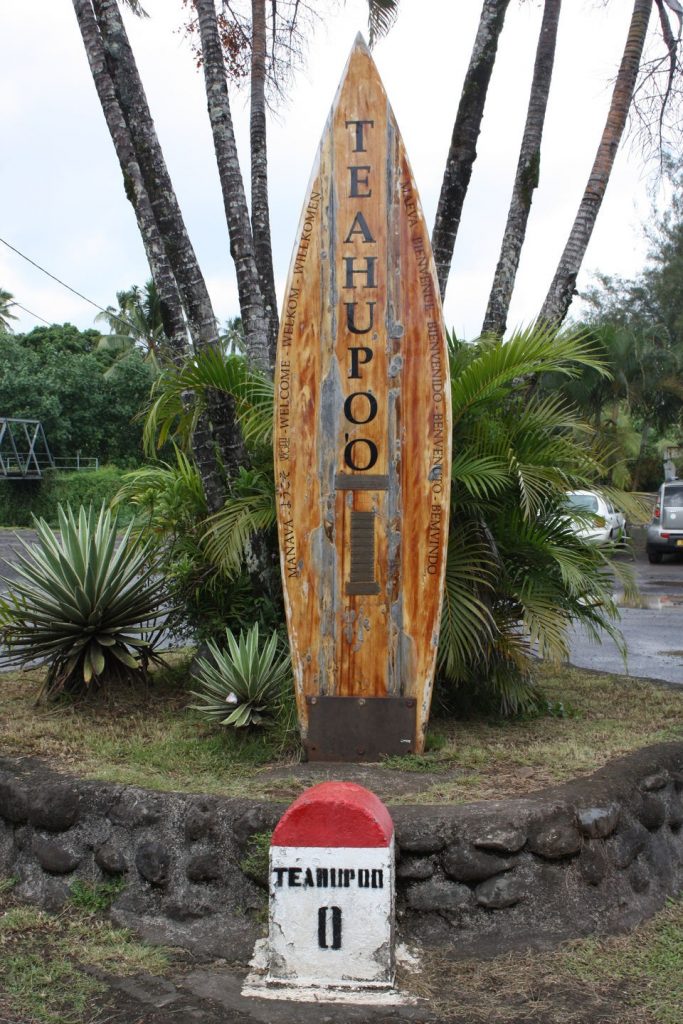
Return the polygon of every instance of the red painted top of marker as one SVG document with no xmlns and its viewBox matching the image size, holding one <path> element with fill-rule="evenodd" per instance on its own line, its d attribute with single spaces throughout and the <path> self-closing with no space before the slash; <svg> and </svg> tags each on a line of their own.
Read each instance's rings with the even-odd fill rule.
<svg viewBox="0 0 683 1024">
<path fill-rule="evenodd" d="M 383 802 L 373 793 L 358 784 L 347 782 L 325 782 L 310 788 L 294 801 L 280 820 L 273 834 L 272 846 L 347 848 L 369 848 L 388 847 L 392 841 L 394 829 L 391 817 Z"/>
</svg>

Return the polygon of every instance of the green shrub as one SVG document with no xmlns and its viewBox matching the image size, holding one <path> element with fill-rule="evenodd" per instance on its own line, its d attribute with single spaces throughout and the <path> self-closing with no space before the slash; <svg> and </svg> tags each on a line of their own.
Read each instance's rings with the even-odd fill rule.
<svg viewBox="0 0 683 1024">
<path fill-rule="evenodd" d="M 198 658 L 197 682 L 199 689 L 191 692 L 201 702 L 189 706 L 214 722 L 236 728 L 263 724 L 275 718 L 283 702 L 284 693 L 291 677 L 289 652 L 278 651 L 279 635 L 275 629 L 264 647 L 259 646 L 259 628 L 257 623 L 245 634 L 241 632 L 238 641 L 229 629 L 225 630 L 228 648 L 219 648 L 214 642 L 208 642 L 212 660 Z"/>
<path fill-rule="evenodd" d="M 3 640 L 9 651 L 8 664 L 45 663 L 49 667 L 43 691 L 51 696 L 64 689 L 75 693 L 120 677 L 145 677 L 147 662 L 154 657 L 160 638 L 158 623 L 163 618 L 166 593 L 165 584 L 158 572 L 158 563 L 149 559 L 149 543 L 131 536 L 132 523 L 117 546 L 117 520 L 103 507 L 95 523 L 92 510 L 80 509 L 77 521 L 70 507 L 58 508 L 59 534 L 55 534 L 44 520 L 36 521 L 37 544 L 26 544 L 17 561 L 18 579 L 1 578 L 8 588 L 8 596 L 0 601 L 0 624 Z"/>
<path fill-rule="evenodd" d="M 121 486 L 124 475 L 124 471 L 115 466 L 106 466 L 94 471 L 67 472 L 47 471 L 41 481 L 0 481 L 0 527 L 32 527 L 34 517 L 45 520 L 53 528 L 58 522 L 58 507 L 68 505 L 72 507 L 109 505 Z M 125 526 L 133 519 L 134 508 L 122 503 L 117 510 L 118 526 Z"/>
<path fill-rule="evenodd" d="M 247 841 L 243 857 L 240 862 L 240 867 L 243 873 L 263 888 L 268 888 L 270 847 L 272 839 L 272 832 L 253 833 Z"/>
<path fill-rule="evenodd" d="M 70 898 L 72 903 L 79 908 L 92 913 L 103 912 L 109 909 L 115 899 L 125 887 L 125 881 L 119 878 L 105 883 L 92 883 L 81 880 L 74 881 L 70 887 Z"/>
</svg>

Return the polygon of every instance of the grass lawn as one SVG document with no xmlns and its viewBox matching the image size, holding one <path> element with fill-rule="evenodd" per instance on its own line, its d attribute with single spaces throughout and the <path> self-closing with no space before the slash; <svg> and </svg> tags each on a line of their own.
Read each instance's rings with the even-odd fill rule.
<svg viewBox="0 0 683 1024">
<path fill-rule="evenodd" d="M 683 900 L 670 900 L 663 911 L 628 935 L 599 940 L 585 939 L 564 944 L 552 953 L 512 953 L 484 962 L 475 960 L 455 961 L 433 950 L 425 951 L 420 971 L 406 977 L 406 985 L 426 999 L 442 1021 L 461 1021 L 465 1024 L 636 1024 L 683 1024 Z"/>
<path fill-rule="evenodd" d="M 0 754 L 38 756 L 60 769 L 88 777 L 164 790 L 182 790 L 288 800 L 320 776 L 316 766 L 300 765 L 300 750 L 294 733 L 274 730 L 235 733 L 206 723 L 185 707 L 189 701 L 187 659 L 176 655 L 171 666 L 156 673 L 147 691 L 125 688 L 76 703 L 34 705 L 40 679 L 38 671 L 0 676 Z M 387 759 L 371 770 L 374 787 L 389 802 L 411 802 L 418 793 L 420 802 L 459 802 L 515 795 L 590 772 L 611 759 L 648 744 L 668 740 L 683 740 L 683 691 L 620 676 L 597 674 L 578 669 L 542 667 L 538 670 L 549 705 L 548 715 L 511 721 L 478 718 L 459 721 L 433 717 L 426 755 Z"/>
<path fill-rule="evenodd" d="M 169 970 L 170 962 L 167 951 L 139 942 L 128 930 L 113 928 L 102 915 L 90 910 L 82 899 L 57 915 L 17 903 L 12 896 L 12 880 L 0 880 L 0 1020 L 8 1019 L 4 1014 L 21 1015 L 22 1024 L 73 1024 L 98 1019 L 92 1008 L 93 1000 L 106 998 L 108 986 L 100 979 L 110 973 L 120 976 L 133 976 L 143 972 L 157 976 Z"/>
<path fill-rule="evenodd" d="M 399 987 L 421 998 L 426 1020 L 469 1024 L 683 1024 L 683 900 L 672 900 L 660 914 L 627 936 L 570 942 L 549 953 L 512 953 L 490 960 L 455 960 L 435 949 L 420 951 L 418 969 L 400 972 Z M 110 986 L 120 977 L 165 978 L 182 991 L 184 977 L 196 965 L 187 953 L 146 945 L 124 930 L 111 928 L 101 910 L 89 909 L 84 898 L 56 915 L 18 904 L 12 897 L 11 881 L 0 882 L 0 1020 L 26 1024 L 103 1024 L 114 1019 L 119 1024 L 136 1024 L 147 1019 L 142 1005 L 121 1004 L 121 994 Z M 394 1017 L 387 1011 L 368 1011 L 368 1024 L 387 1024 Z M 225 961 L 205 964 L 203 970 L 225 972 Z M 167 1016 L 153 1020 L 176 1020 L 177 1006 L 171 1005 Z M 291 1006 L 291 1022 L 298 1020 L 297 1007 Z M 103 903 L 95 893 L 91 906 Z M 328 1019 L 341 1022 L 340 1015 Z"/>
</svg>

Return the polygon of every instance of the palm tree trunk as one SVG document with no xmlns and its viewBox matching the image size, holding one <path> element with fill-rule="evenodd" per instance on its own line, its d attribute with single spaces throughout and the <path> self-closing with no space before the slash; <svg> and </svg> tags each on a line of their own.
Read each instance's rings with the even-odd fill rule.
<svg viewBox="0 0 683 1024">
<path fill-rule="evenodd" d="M 507 325 L 507 318 L 525 236 L 534 192 L 539 184 L 541 143 L 553 68 L 561 4 L 561 0 L 545 0 L 544 11 L 536 55 L 527 116 L 520 151 L 509 211 L 501 248 L 481 333 L 503 336 Z"/>
<path fill-rule="evenodd" d="M 463 206 L 476 156 L 476 145 L 480 131 L 487 92 L 496 56 L 498 42 L 510 0 L 484 0 L 481 15 L 456 117 L 441 190 L 432 237 L 432 243 L 441 297 L 444 297 Z"/>
<path fill-rule="evenodd" d="M 171 358 L 176 365 L 181 365 L 187 356 L 187 328 L 177 287 L 154 216 L 128 129 L 116 96 L 114 85 L 107 69 L 103 43 L 90 0 L 72 0 L 93 79 L 123 175 L 125 193 L 133 207 L 152 277 L 160 299 L 161 316 Z"/>
<path fill-rule="evenodd" d="M 566 315 L 574 295 L 577 278 L 607 186 L 632 100 L 652 7 L 653 0 L 635 0 L 625 48 L 613 92 L 611 104 L 591 173 L 570 234 L 539 316 L 540 321 L 560 325 Z"/>
<path fill-rule="evenodd" d="M 178 287 L 195 349 L 218 345 L 217 325 L 207 288 L 187 232 L 158 139 L 131 47 L 115 0 L 91 0 L 104 44 L 107 65 L 138 161 L 143 181 Z M 232 402 L 216 395 L 209 399 L 210 428 L 205 416 L 195 436 L 194 445 L 210 512 L 217 511 L 222 505 L 225 495 L 225 481 L 216 457 L 216 444 L 228 479 L 232 478 L 247 461 L 246 451 Z"/>
<path fill-rule="evenodd" d="M 274 365 L 269 349 L 268 324 L 254 253 L 254 243 L 233 128 L 224 63 L 216 19 L 214 0 L 194 0 L 198 16 L 208 107 L 230 240 L 231 253 L 235 266 L 240 306 L 245 333 L 247 358 L 253 367 L 269 372 Z"/>
<path fill-rule="evenodd" d="M 256 264 L 268 325 L 269 363 L 274 368 L 279 321 L 274 279 L 269 211 L 267 160 L 266 106 L 265 97 L 266 71 L 266 25 L 265 0 L 252 0 L 252 33 L 250 138 L 251 150 L 251 220 Z"/>
</svg>

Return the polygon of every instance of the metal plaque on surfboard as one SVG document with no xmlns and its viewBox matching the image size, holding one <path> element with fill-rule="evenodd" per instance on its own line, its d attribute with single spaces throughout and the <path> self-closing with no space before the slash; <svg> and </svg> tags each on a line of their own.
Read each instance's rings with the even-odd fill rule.
<svg viewBox="0 0 683 1024">
<path fill-rule="evenodd" d="M 323 134 L 303 209 L 285 293 L 276 363 L 274 452 L 282 574 L 300 723 L 307 743 L 311 710 L 324 714 L 308 697 L 352 698 L 347 714 L 338 717 L 345 736 L 337 736 L 332 755 L 354 761 L 369 745 L 354 743 L 352 708 L 367 722 L 368 709 L 358 698 L 400 702 L 400 737 L 390 740 L 381 728 L 371 756 L 395 751 L 399 741 L 407 753 L 423 749 L 435 665 L 447 545 L 451 446 L 450 394 L 445 330 L 428 232 L 401 137 L 372 57 L 359 35 L 353 48 Z M 331 724 L 316 722 L 314 743 L 308 742 L 310 757 L 330 759 L 323 745 Z M 410 730 L 403 719 L 407 699 L 414 702 Z"/>
</svg>

